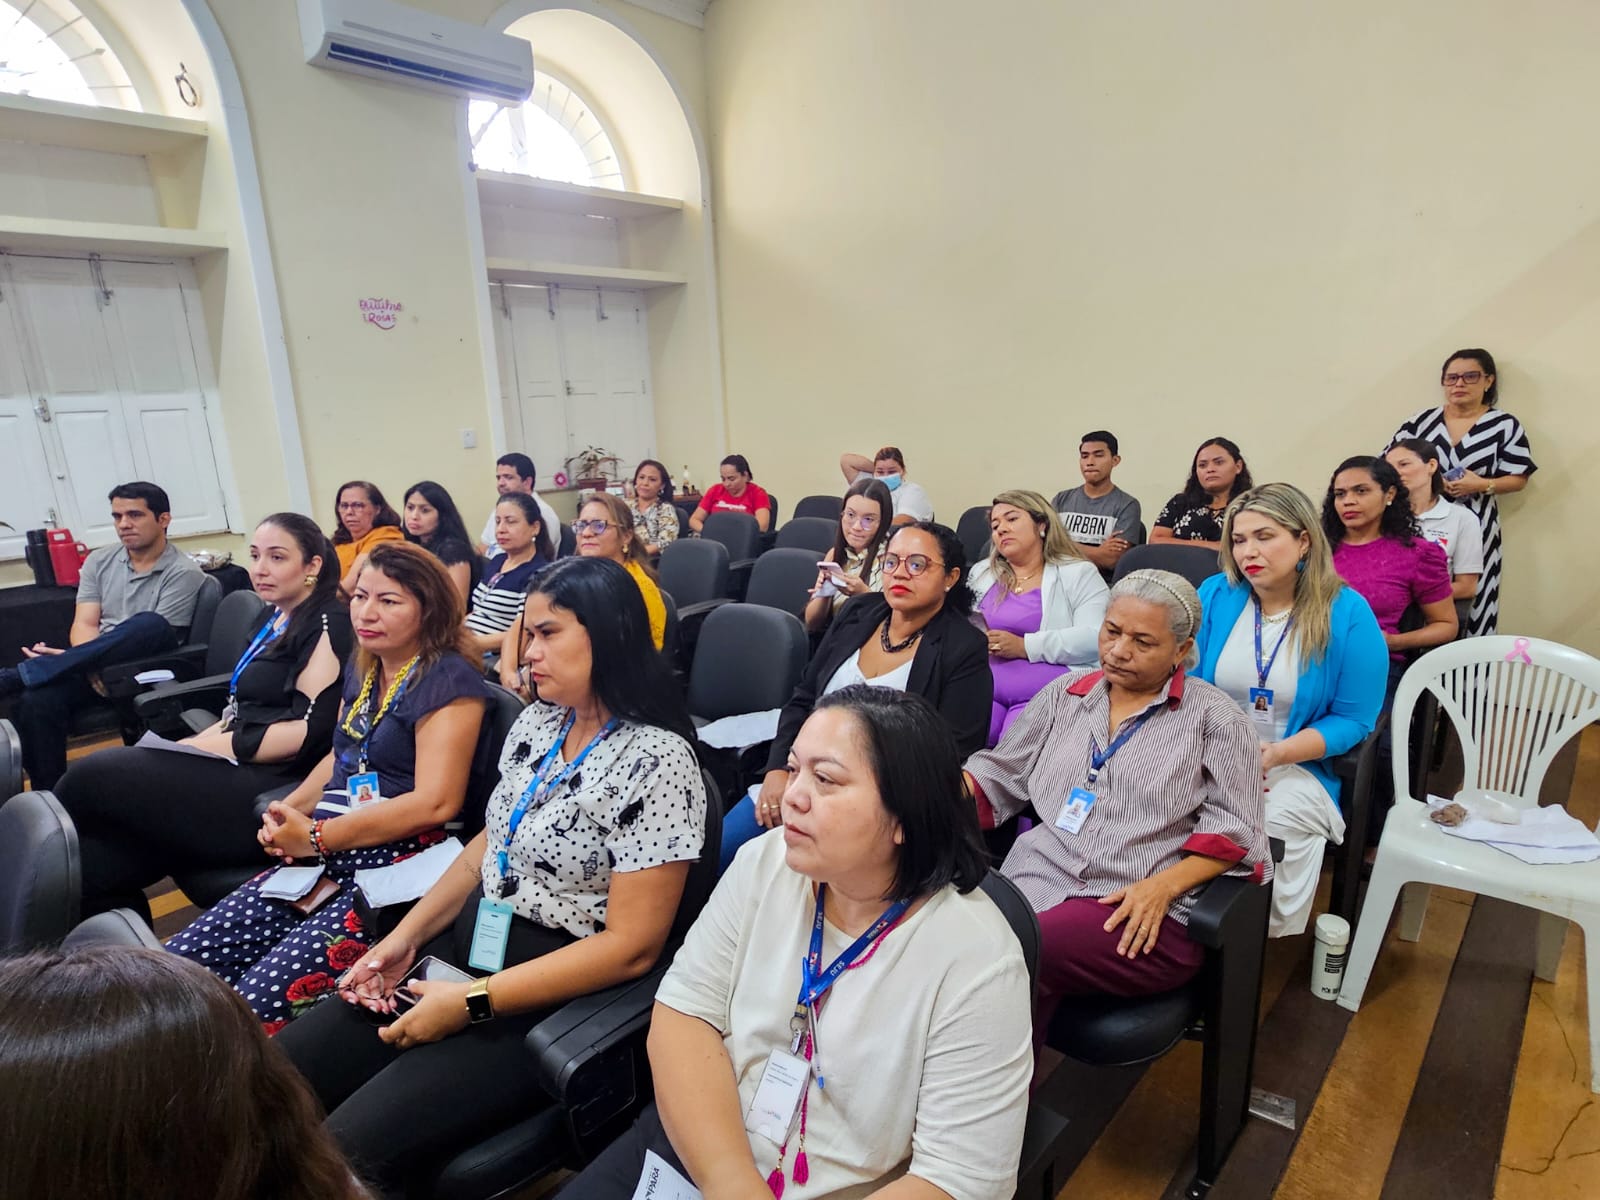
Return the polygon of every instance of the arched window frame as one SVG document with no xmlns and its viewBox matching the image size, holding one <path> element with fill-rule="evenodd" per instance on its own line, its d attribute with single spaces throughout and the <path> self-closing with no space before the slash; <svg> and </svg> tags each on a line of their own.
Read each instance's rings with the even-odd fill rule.
<svg viewBox="0 0 1600 1200">
<path fill-rule="evenodd" d="M 479 168 L 615 190 L 626 190 L 626 169 L 607 124 L 579 89 L 543 67 L 536 71 L 533 91 L 528 101 L 518 106 L 500 106 L 488 101 L 473 101 L 469 106 L 468 122 L 475 164 Z M 584 162 L 586 175 L 552 159 L 537 161 L 529 155 L 528 131 L 534 122 L 546 120 L 565 133 L 576 158 Z M 487 150 L 485 140 L 497 122 L 508 132 L 516 149 L 513 157 Z"/>
<path fill-rule="evenodd" d="M 141 100 L 125 66 L 87 15 L 67 0 L 0 0 L 0 62 L 20 61 L 33 70 L 26 75 L 0 69 L 0 93 L 137 111 L 142 111 Z"/>
</svg>

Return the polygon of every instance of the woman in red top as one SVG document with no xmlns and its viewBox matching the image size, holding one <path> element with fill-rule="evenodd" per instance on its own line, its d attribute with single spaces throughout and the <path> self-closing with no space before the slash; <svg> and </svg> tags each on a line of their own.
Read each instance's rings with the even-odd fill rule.
<svg viewBox="0 0 1600 1200">
<path fill-rule="evenodd" d="M 761 531 L 767 532 L 771 519 L 771 504 L 766 492 L 753 482 L 748 462 L 743 455 L 731 454 L 722 460 L 720 466 L 720 483 L 711 487 L 704 495 L 689 521 L 690 527 L 698 536 L 709 513 L 722 511 L 747 513 L 755 518 Z"/>
</svg>

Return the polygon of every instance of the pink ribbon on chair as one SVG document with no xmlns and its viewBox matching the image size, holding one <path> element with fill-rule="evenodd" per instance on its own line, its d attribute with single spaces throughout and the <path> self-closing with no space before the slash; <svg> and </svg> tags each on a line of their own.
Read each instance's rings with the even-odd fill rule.
<svg viewBox="0 0 1600 1200">
<path fill-rule="evenodd" d="M 1533 665 L 1529 652 L 1530 642 L 1528 638 L 1522 637 L 1517 637 L 1512 648 L 1504 657 L 1505 662 L 1514 662 L 1519 660 L 1529 666 Z"/>
</svg>

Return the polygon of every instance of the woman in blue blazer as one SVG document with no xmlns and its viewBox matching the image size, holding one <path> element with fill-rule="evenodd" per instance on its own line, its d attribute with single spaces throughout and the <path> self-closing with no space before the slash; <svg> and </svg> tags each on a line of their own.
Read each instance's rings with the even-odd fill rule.
<svg viewBox="0 0 1600 1200">
<path fill-rule="evenodd" d="M 1284 860 L 1275 871 L 1271 936 L 1286 936 L 1304 931 L 1313 902 L 1324 844 L 1342 842 L 1345 826 L 1339 807 L 1339 784 L 1327 761 L 1359 744 L 1374 728 L 1383 706 L 1390 654 L 1368 602 L 1337 575 L 1316 506 L 1292 484 L 1272 483 L 1245 492 L 1231 503 L 1224 518 L 1221 557 L 1223 570 L 1200 587 L 1203 615 L 1197 636 L 1199 664 L 1194 673 L 1230 694 L 1252 718 L 1261 740 L 1267 832 L 1285 842 Z"/>
</svg>

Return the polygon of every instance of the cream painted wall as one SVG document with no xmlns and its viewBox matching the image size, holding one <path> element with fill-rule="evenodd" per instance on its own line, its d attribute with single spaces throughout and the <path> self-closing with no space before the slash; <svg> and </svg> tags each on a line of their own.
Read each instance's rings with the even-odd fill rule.
<svg viewBox="0 0 1600 1200">
<path fill-rule="evenodd" d="M 1581 0 L 1517 7 L 1491 0 L 1292 6 L 1248 0 L 1220 9 L 1171 0 L 1135 5 L 999 0 L 979 5 L 946 0 L 716 0 L 708 12 L 706 42 L 730 442 L 784 498 L 839 489 L 838 451 L 899 443 L 945 519 L 1011 485 L 1049 492 L 1074 483 L 1077 435 L 1106 424 L 1124 440 L 1120 481 L 1153 513 L 1180 484 L 1195 445 L 1217 432 L 1241 441 L 1258 480 L 1288 479 L 1319 496 L 1340 457 L 1378 449 L 1401 419 L 1436 400 L 1439 360 L 1457 345 L 1485 344 L 1501 358 L 1503 403 L 1527 423 L 1541 469 L 1527 493 L 1506 503 L 1509 568 L 1501 628 L 1557 638 L 1600 654 L 1600 587 L 1588 551 L 1592 507 L 1578 479 L 1600 453 L 1600 389 L 1587 365 L 1600 315 L 1600 158 L 1590 152 L 1600 97 L 1600 6 Z"/>
</svg>

